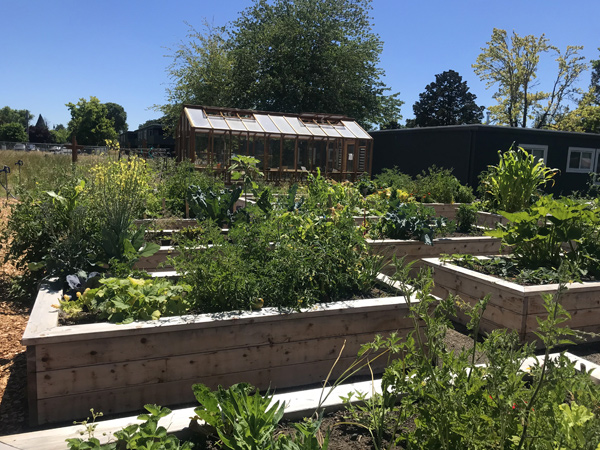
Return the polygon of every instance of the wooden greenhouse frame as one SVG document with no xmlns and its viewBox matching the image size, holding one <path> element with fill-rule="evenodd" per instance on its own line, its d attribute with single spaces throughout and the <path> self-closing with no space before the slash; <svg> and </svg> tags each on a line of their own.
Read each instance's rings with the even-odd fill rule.
<svg viewBox="0 0 600 450">
<path fill-rule="evenodd" d="M 195 105 L 184 105 L 177 127 L 176 138 L 176 153 L 178 161 L 189 159 L 201 170 L 209 168 L 218 172 L 226 172 L 234 155 L 246 155 L 256 157 L 260 162 L 258 166 L 269 181 L 300 180 L 309 173 L 316 174 L 318 168 L 322 175 L 333 179 L 354 181 L 363 173 L 372 174 L 373 139 L 358 123 L 342 115 L 324 114 L 292 114 Z"/>
</svg>

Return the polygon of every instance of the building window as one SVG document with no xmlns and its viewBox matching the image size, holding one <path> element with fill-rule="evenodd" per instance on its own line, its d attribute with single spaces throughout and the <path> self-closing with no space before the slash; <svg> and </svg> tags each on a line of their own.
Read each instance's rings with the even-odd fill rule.
<svg viewBox="0 0 600 450">
<path fill-rule="evenodd" d="M 529 144 L 519 144 L 519 147 L 523 148 L 526 151 L 531 154 L 538 159 L 543 160 L 544 164 L 547 164 L 547 157 L 548 147 L 547 145 Z"/>
<path fill-rule="evenodd" d="M 571 172 L 588 173 L 594 171 L 594 169 L 598 169 L 598 161 L 597 163 L 598 154 L 600 149 L 570 147 L 568 153 L 566 172 Z"/>
</svg>

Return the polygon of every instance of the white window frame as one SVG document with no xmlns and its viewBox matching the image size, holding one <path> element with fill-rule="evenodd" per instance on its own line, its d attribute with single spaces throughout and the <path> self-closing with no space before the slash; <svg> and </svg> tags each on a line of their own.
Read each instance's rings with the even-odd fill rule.
<svg viewBox="0 0 600 450">
<path fill-rule="evenodd" d="M 575 173 L 589 173 L 594 172 L 595 168 L 596 168 L 598 159 L 600 154 L 600 149 L 594 148 L 573 147 L 569 147 L 567 158 L 566 167 L 566 172 Z M 592 152 L 592 157 L 591 166 L 589 169 L 583 168 L 577 168 L 577 169 L 569 167 L 570 159 L 572 152 Z"/>
<path fill-rule="evenodd" d="M 548 145 L 532 144 L 519 144 L 518 146 L 522 148 L 526 151 L 531 154 L 533 154 L 532 150 L 542 150 L 543 152 L 543 157 L 542 157 L 544 164 L 548 164 L 547 163 Z"/>
</svg>

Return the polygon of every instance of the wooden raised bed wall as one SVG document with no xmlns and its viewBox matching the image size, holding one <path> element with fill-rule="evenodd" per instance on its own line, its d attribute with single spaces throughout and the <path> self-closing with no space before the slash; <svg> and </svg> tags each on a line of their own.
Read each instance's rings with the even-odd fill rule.
<svg viewBox="0 0 600 450">
<path fill-rule="evenodd" d="M 438 258 L 424 259 L 425 265 L 433 269 L 435 286 L 434 295 L 445 297 L 450 293 L 457 295 L 466 302 L 473 305 L 490 292 L 491 296 L 481 322 L 481 332 L 490 332 L 495 329 L 504 328 L 517 331 L 521 340 L 527 342 L 537 339 L 540 346 L 539 338 L 533 333 L 538 327 L 537 318 L 543 318 L 547 316 L 542 297 L 543 293 L 556 293 L 559 284 L 552 284 L 536 286 L 523 286 L 448 263 L 441 262 Z M 565 325 L 577 330 L 600 333 L 600 282 L 587 282 L 585 283 L 570 283 L 560 299 L 562 305 L 573 317 Z M 470 319 L 464 315 L 459 313 L 459 322 L 466 324 Z M 590 337 L 590 341 L 599 339 Z"/>
<path fill-rule="evenodd" d="M 334 377 L 339 375 L 355 357 L 361 345 L 372 340 L 376 334 L 387 334 L 397 330 L 402 337 L 413 328 L 404 297 L 358 300 L 325 304 L 300 313 L 279 313 L 275 308 L 266 308 L 261 311 L 161 318 L 157 321 L 118 325 L 105 323 L 68 326 L 58 326 L 58 311 L 50 305 L 56 304 L 61 293 L 46 286 L 40 290 L 23 339 L 23 344 L 27 346 L 29 411 L 31 424 L 79 420 L 88 416 L 90 407 L 107 415 L 141 410 L 143 404 L 154 403 L 167 406 L 194 401 L 191 385 L 200 382 L 214 388 L 240 382 L 249 382 L 263 390 L 287 388 L 323 382 L 346 341 L 345 349 L 333 372 Z M 382 371 L 386 358 L 381 358 L 372 365 L 375 371 Z"/>
<path fill-rule="evenodd" d="M 372 252 L 383 256 L 386 263 L 391 262 L 394 256 L 399 258 L 404 256 L 406 263 L 417 260 L 413 267 L 417 269 L 423 266 L 421 258 L 435 257 L 445 254 L 460 254 L 487 255 L 499 253 L 501 241 L 500 239 L 486 236 L 468 236 L 466 237 L 454 237 L 434 239 L 433 245 L 427 245 L 421 241 L 409 240 L 394 240 L 390 239 L 378 240 L 366 240 L 372 251 Z M 395 269 L 391 265 L 387 265 L 382 271 L 387 274 L 393 273 Z"/>
</svg>

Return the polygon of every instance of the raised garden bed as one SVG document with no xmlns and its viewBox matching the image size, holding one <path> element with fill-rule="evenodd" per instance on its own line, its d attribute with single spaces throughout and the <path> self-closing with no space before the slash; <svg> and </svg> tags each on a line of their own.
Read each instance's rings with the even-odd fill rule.
<svg viewBox="0 0 600 450">
<path fill-rule="evenodd" d="M 442 261 L 438 258 L 427 258 L 423 260 L 425 266 L 433 268 L 435 285 L 434 294 L 443 297 L 451 293 L 457 295 L 466 302 L 472 305 L 489 293 L 491 297 L 481 322 L 481 332 L 490 332 L 495 329 L 504 328 L 517 331 L 522 342 L 530 342 L 536 339 L 534 332 L 538 327 L 537 319 L 547 315 L 541 295 L 545 293 L 555 293 L 559 284 L 551 284 L 536 286 L 524 286 Z M 564 324 L 576 330 L 600 333 L 600 282 L 569 283 L 568 288 L 561 297 L 560 303 L 571 316 L 571 320 Z M 460 314 L 457 320 L 465 325 L 470 318 Z M 599 339 L 590 337 L 590 341 Z"/>
<path fill-rule="evenodd" d="M 413 267 L 417 269 L 423 266 L 422 258 L 436 257 L 442 254 L 462 254 L 485 255 L 498 253 L 500 250 L 501 239 L 484 236 L 467 236 L 465 237 L 452 237 L 438 238 L 433 240 L 433 245 L 427 245 L 421 241 L 411 240 L 394 240 L 390 239 L 378 240 L 366 240 L 372 251 L 372 252 L 383 256 L 385 262 L 390 262 L 394 256 L 399 257 L 405 257 L 405 262 L 417 261 Z M 393 272 L 393 267 L 387 266 L 382 270 L 387 274 Z"/>
<path fill-rule="evenodd" d="M 325 379 L 345 342 L 345 348 L 333 373 L 334 379 L 354 359 L 361 345 L 372 340 L 375 335 L 398 331 L 404 337 L 413 327 L 412 319 L 407 318 L 408 306 L 404 297 L 395 297 L 346 301 L 320 305 L 303 312 L 281 313 L 272 307 L 253 312 L 237 312 L 161 318 L 155 321 L 118 325 L 106 323 L 60 326 L 58 310 L 51 305 L 58 303 L 61 291 L 46 284 L 40 290 L 22 341 L 27 347 L 28 375 L 28 399 L 31 425 L 86 418 L 91 407 L 108 415 L 139 410 L 141 404 L 155 403 L 167 406 L 195 401 L 190 386 L 198 381 L 212 387 L 245 381 L 264 389 L 281 389 L 317 383 Z M 373 364 L 374 371 L 381 371 L 386 363 L 382 358 Z"/>
</svg>

